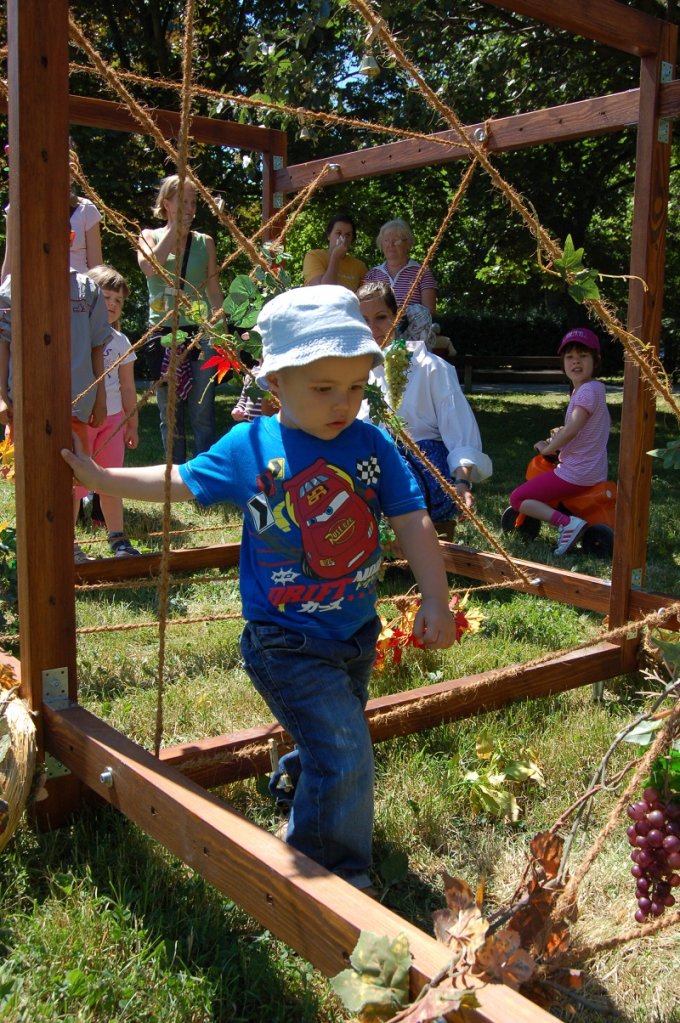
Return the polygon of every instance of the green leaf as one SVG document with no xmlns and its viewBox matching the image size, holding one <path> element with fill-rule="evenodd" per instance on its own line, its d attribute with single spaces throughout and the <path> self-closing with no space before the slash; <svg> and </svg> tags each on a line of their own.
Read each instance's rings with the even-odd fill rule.
<svg viewBox="0 0 680 1023">
<path fill-rule="evenodd" d="M 472 788 L 471 797 L 480 809 L 493 816 L 516 821 L 519 816 L 519 807 L 512 793 L 507 790 L 479 783 Z"/>
<path fill-rule="evenodd" d="M 680 639 L 676 640 L 663 640 L 655 636 L 651 636 L 650 639 L 661 652 L 664 660 L 669 668 L 674 674 L 680 672 Z"/>
<path fill-rule="evenodd" d="M 87 994 L 89 986 L 88 975 L 80 969 L 74 969 L 67 972 L 64 978 L 64 987 L 68 990 L 68 994 L 72 997 L 80 998 Z"/>
<path fill-rule="evenodd" d="M 259 290 L 255 282 L 247 275 L 240 274 L 235 277 L 231 283 L 229 288 L 228 295 L 236 302 L 248 302 L 259 297 Z"/>
<path fill-rule="evenodd" d="M 639 723 L 623 737 L 624 741 L 634 744 L 645 746 L 649 745 L 653 739 L 654 733 L 662 727 L 663 721 L 656 721 L 648 720 Z"/>
<path fill-rule="evenodd" d="M 481 759 L 489 759 L 493 752 L 493 741 L 489 732 L 485 730 L 480 733 L 476 738 L 475 744 L 477 757 Z"/>
<path fill-rule="evenodd" d="M 600 298 L 600 293 L 596 282 L 597 274 L 592 272 L 581 280 L 572 284 L 568 288 L 568 294 L 578 303 L 588 300 L 596 300 Z"/>
<path fill-rule="evenodd" d="M 668 444 L 666 447 L 654 449 L 647 452 L 650 456 L 657 458 L 662 459 L 664 468 L 680 470 L 680 440 L 676 440 Z"/>
<path fill-rule="evenodd" d="M 541 785 L 545 784 L 544 777 L 540 769 L 534 762 L 527 760 L 519 760 L 506 763 L 503 768 L 506 775 L 509 780 L 517 782 L 524 782 L 531 779 Z"/>
<path fill-rule="evenodd" d="M 208 318 L 208 306 L 204 301 L 196 300 L 191 303 L 189 316 L 195 323 L 199 323 Z"/>
<path fill-rule="evenodd" d="M 389 887 L 394 884 L 405 880 L 408 875 L 408 855 L 402 850 L 397 850 L 379 862 L 379 871 L 385 887 Z"/>
<path fill-rule="evenodd" d="M 564 246 L 563 256 L 553 262 L 553 266 L 557 270 L 564 276 L 569 273 L 573 273 L 582 269 L 583 248 L 575 249 L 571 235 L 567 235 Z"/>
<path fill-rule="evenodd" d="M 361 932 L 358 942 L 350 958 L 351 968 L 343 971 L 330 980 L 332 988 L 349 1011 L 354 1014 L 361 1014 L 362 1019 L 378 1019 L 387 1020 L 393 1015 L 395 1010 L 407 1004 L 409 995 L 409 975 L 411 960 L 408 938 L 403 934 L 398 935 L 391 943 L 387 937 L 367 932 Z"/>
<path fill-rule="evenodd" d="M 649 783 L 662 792 L 667 788 L 676 796 L 680 796 L 680 750 L 674 748 L 666 755 L 655 760 L 650 771 Z"/>
<path fill-rule="evenodd" d="M 223 303 L 223 309 L 229 320 L 235 324 L 240 325 L 240 321 L 248 312 L 251 304 L 247 301 L 242 301 L 236 302 L 231 296 L 227 296 Z"/>
</svg>

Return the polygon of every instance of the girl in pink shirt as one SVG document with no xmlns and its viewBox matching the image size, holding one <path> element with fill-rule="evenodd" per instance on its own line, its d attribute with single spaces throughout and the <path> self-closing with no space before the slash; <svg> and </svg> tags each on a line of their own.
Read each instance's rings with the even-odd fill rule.
<svg viewBox="0 0 680 1023">
<path fill-rule="evenodd" d="M 511 507 L 519 513 L 548 522 L 558 528 L 559 537 L 554 554 L 563 555 L 574 545 L 588 524 L 584 519 L 561 512 L 547 503 L 563 499 L 567 504 L 569 497 L 582 492 L 591 486 L 608 479 L 607 446 L 610 429 L 610 419 L 606 404 L 605 384 L 594 378 L 602 363 L 599 338 L 589 328 L 575 328 L 564 336 L 558 349 L 565 374 L 571 383 L 572 391 L 563 426 L 552 432 L 549 440 L 538 441 L 534 446 L 543 456 L 558 454 L 558 463 L 555 469 L 532 478 L 514 490 L 510 496 Z"/>
</svg>

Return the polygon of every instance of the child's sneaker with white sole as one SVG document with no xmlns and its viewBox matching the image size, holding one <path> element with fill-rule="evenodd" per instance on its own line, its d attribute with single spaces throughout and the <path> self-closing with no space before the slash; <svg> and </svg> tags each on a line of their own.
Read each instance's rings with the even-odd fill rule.
<svg viewBox="0 0 680 1023">
<path fill-rule="evenodd" d="M 587 526 L 587 521 L 575 516 L 571 516 L 567 524 L 559 528 L 559 537 L 558 544 L 554 551 L 554 555 L 562 555 L 571 549 Z"/>
</svg>

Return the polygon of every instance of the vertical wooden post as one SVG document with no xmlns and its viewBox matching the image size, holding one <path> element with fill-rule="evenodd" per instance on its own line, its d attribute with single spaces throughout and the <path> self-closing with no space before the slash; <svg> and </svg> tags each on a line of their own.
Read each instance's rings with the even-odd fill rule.
<svg viewBox="0 0 680 1023">
<path fill-rule="evenodd" d="M 285 141 L 284 144 L 284 155 L 274 153 L 267 151 L 262 153 L 262 168 L 263 172 L 262 187 L 262 219 L 264 224 L 275 216 L 276 211 L 284 205 L 284 194 L 275 191 L 275 172 L 285 167 Z M 272 240 L 284 225 L 277 220 L 274 218 L 265 236 L 266 240 Z"/>
<path fill-rule="evenodd" d="M 647 290 L 635 279 L 630 281 L 627 327 L 641 339 L 654 345 L 658 351 L 662 309 L 670 154 L 670 124 L 660 124 L 658 113 L 659 94 L 662 75 L 671 73 L 677 48 L 677 27 L 665 24 L 658 54 L 642 59 L 636 164 L 635 209 L 633 220 L 630 273 L 646 281 Z M 626 357 L 625 366 L 617 502 L 610 611 L 610 627 L 620 627 L 628 618 L 631 585 L 642 585 L 644 580 L 651 486 L 651 460 L 646 453 L 654 444 L 655 398 L 645 386 L 637 367 Z M 635 667 L 636 643 L 631 642 L 630 669 Z"/>
<path fill-rule="evenodd" d="M 10 179 L 10 214 L 12 218 L 12 336 L 13 390 L 16 448 L 16 512 L 22 694 L 34 710 L 40 712 L 45 684 L 55 695 L 64 689 L 72 700 L 77 697 L 71 472 L 60 456 L 60 448 L 71 445 L 70 412 L 71 407 L 69 262 L 68 79 L 68 0 L 8 0 Z M 58 824 L 75 803 L 81 786 L 69 774 L 49 783 L 49 799 L 38 804 L 41 825 Z M 43 716 L 39 712 L 36 721 L 41 752 L 45 741 Z"/>
</svg>

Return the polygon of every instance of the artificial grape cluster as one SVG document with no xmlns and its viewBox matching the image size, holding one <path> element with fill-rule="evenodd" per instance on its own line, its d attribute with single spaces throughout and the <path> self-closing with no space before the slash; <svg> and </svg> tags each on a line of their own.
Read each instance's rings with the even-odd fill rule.
<svg viewBox="0 0 680 1023">
<path fill-rule="evenodd" d="M 409 366 L 412 354 L 407 348 L 404 339 L 395 339 L 385 353 L 385 378 L 387 383 L 391 404 L 394 409 L 398 409 L 406 386 Z"/>
<path fill-rule="evenodd" d="M 627 831 L 629 842 L 634 847 L 630 857 L 634 862 L 631 872 L 637 881 L 636 893 L 638 908 L 635 914 L 636 922 L 643 923 L 649 916 L 660 917 L 667 907 L 673 906 L 676 901 L 671 889 L 680 885 L 680 796 L 671 796 L 667 801 L 653 786 L 644 789 L 642 799 L 630 805 L 627 812 L 632 822 Z"/>
</svg>

